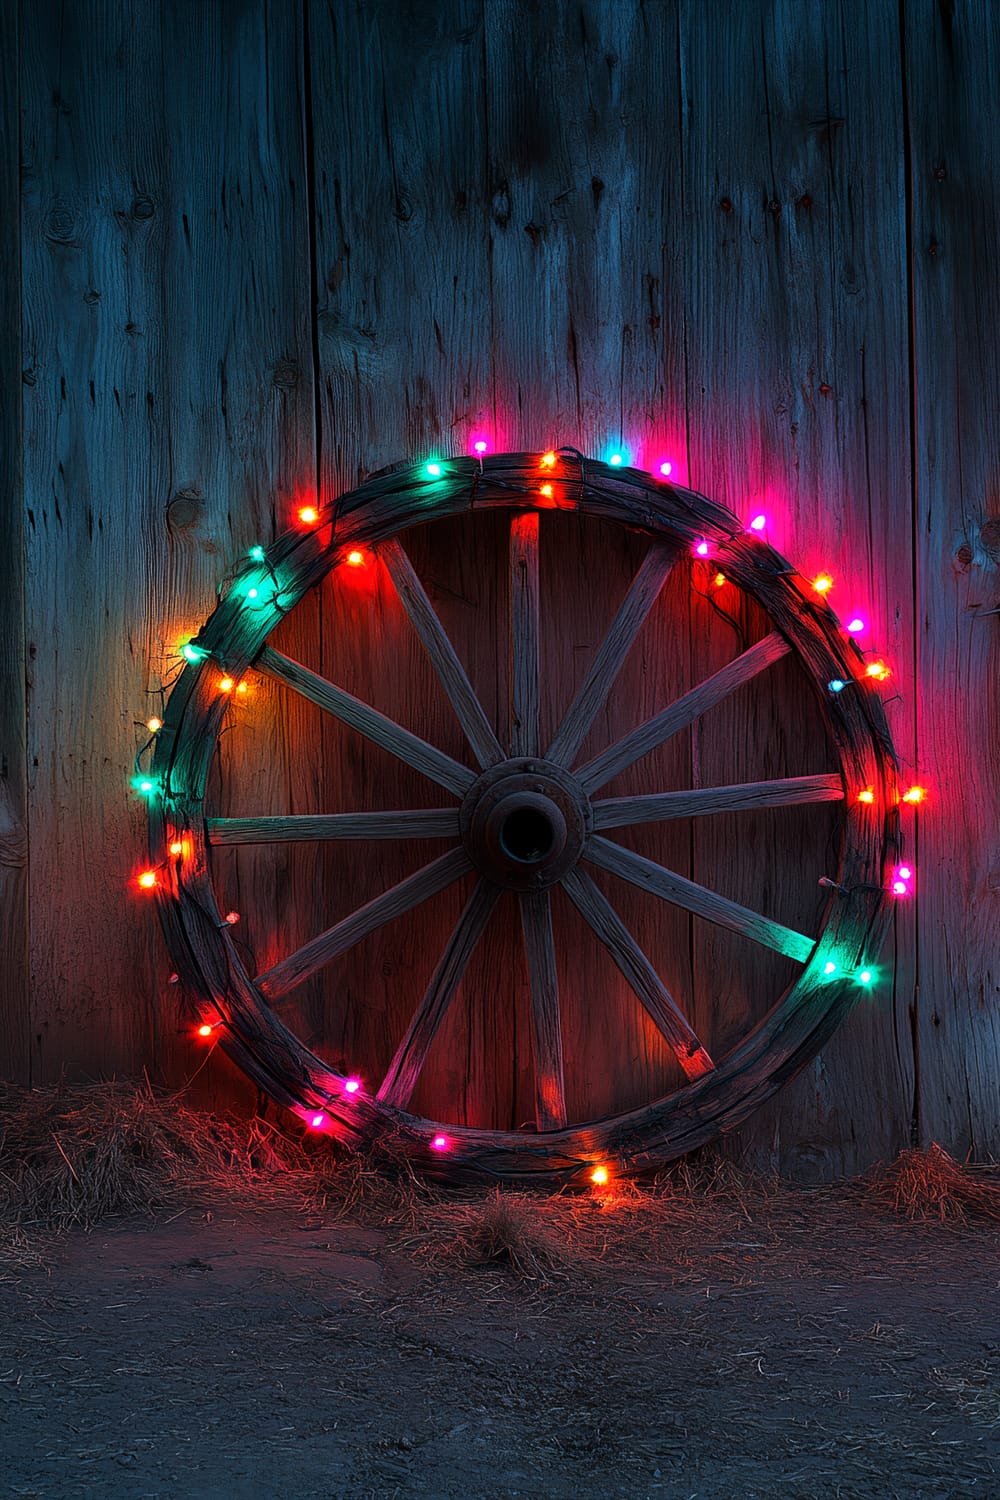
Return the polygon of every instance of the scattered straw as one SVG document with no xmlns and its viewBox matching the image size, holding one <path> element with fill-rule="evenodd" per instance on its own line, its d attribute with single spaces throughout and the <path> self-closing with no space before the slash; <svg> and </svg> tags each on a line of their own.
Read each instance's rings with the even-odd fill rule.
<svg viewBox="0 0 1000 1500">
<path fill-rule="evenodd" d="M 867 1196 L 910 1219 L 929 1220 L 963 1224 L 972 1219 L 1000 1220 L 1000 1177 L 986 1169 L 961 1165 L 935 1142 L 925 1149 L 913 1149 L 902 1152 L 892 1164 L 877 1167 L 869 1176 L 866 1186 Z"/>
<path fill-rule="evenodd" d="M 440 1203 L 424 1215 L 422 1224 L 403 1243 L 436 1266 L 459 1268 L 501 1266 L 513 1272 L 521 1281 L 544 1284 L 566 1279 L 581 1266 L 581 1257 L 570 1236 L 556 1233 L 534 1197 L 496 1188 L 478 1202 Z"/>
</svg>

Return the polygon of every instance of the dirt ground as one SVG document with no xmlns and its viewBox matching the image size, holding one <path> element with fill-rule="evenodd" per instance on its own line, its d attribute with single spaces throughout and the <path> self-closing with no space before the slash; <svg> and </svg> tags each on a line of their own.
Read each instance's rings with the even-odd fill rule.
<svg viewBox="0 0 1000 1500">
<path fill-rule="evenodd" d="M 3 1495 L 51 1500 L 252 1500 L 263 1497 L 327 1500 L 402 1497 L 708 1500 L 802 1497 L 1000 1496 L 1000 1242 L 995 1229 L 909 1224 L 850 1189 L 781 1190 L 749 1203 L 708 1203 L 651 1250 L 639 1219 L 626 1256 L 617 1229 L 604 1256 L 593 1254 L 606 1204 L 592 1205 L 597 1235 L 584 1262 L 529 1281 L 499 1263 L 454 1269 L 435 1262 L 419 1235 L 342 1221 L 315 1210 L 192 1210 L 65 1235 L 47 1246 L 45 1265 L 10 1264 L 0 1275 L 0 1436 Z"/>
</svg>

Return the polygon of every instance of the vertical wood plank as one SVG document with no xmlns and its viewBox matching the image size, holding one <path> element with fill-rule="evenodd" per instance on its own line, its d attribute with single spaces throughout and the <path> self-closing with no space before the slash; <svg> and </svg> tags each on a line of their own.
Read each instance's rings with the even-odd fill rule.
<svg viewBox="0 0 1000 1500">
<path fill-rule="evenodd" d="M 916 863 L 919 936 L 919 987 L 913 1006 L 921 1081 L 917 1125 L 920 1142 L 938 1141 L 959 1158 L 995 1159 L 1000 1151 L 1000 735 L 1000 613 L 1000 563 L 1000 423 L 996 395 L 1000 381 L 996 332 L 1000 318 L 1000 137 L 996 127 L 995 80 L 1000 61 L 1000 35 L 995 7 L 981 0 L 943 6 L 919 0 L 904 7 L 910 169 L 916 460 L 919 709 L 916 778 L 930 787 L 929 803 L 910 822 L 920 821 Z"/>
<path fill-rule="evenodd" d="M 539 515 L 531 512 L 512 516 L 510 536 L 510 616 L 509 639 L 510 660 L 509 679 L 510 689 L 509 738 L 510 753 L 515 756 L 537 755 L 539 751 L 540 610 L 539 587 Z"/>
<path fill-rule="evenodd" d="M 45 2 L 24 10 L 24 196 L 25 359 L 34 376 L 25 393 L 28 511 L 28 638 L 33 659 L 29 720 L 31 766 L 33 1035 L 37 1075 L 157 1071 L 176 1079 L 200 1063 L 170 1008 L 169 965 L 151 908 L 141 909 L 131 878 L 144 861 L 145 813 L 128 788 L 128 766 L 142 735 L 133 725 L 158 707 L 160 686 L 174 670 L 177 644 L 211 611 L 220 577 L 252 542 L 265 540 L 298 485 L 314 481 L 300 96 L 301 38 L 294 13 L 258 0 L 239 7 L 191 8 L 88 2 L 71 8 Z M 239 773 L 238 731 L 225 739 L 229 769 Z M 269 769 L 273 777 L 295 762 L 278 754 Z M 162 1011 L 152 1009 L 159 982 Z"/>
<path fill-rule="evenodd" d="M 4 351 L 0 374 L 0 913 L 0 1077 L 29 1083 L 28 853 L 24 611 L 24 545 L 21 431 L 21 287 L 19 231 L 19 49 L 17 8 L 12 2 L 3 7 L 4 46 L 0 52 L 0 268 L 0 347 Z"/>
<path fill-rule="evenodd" d="M 692 482 L 749 519 L 755 509 L 769 515 L 768 537 L 809 577 L 826 566 L 837 580 L 829 601 L 839 615 L 860 609 L 873 621 L 869 640 L 895 665 L 891 725 L 904 757 L 912 756 L 914 704 L 907 428 L 905 233 L 902 169 L 902 108 L 896 16 L 891 6 L 870 6 L 863 21 L 852 4 L 756 0 L 735 7 L 682 6 L 682 63 L 686 91 L 684 166 L 690 336 L 688 340 Z M 800 1176 L 848 1173 L 906 1144 L 912 1089 L 905 997 L 911 971 L 901 963 L 893 991 L 890 954 L 875 1003 L 857 1011 L 820 1058 L 743 1130 L 740 1141 L 759 1159 Z M 816 879 L 835 858 L 826 810 L 805 809 L 699 821 L 695 831 L 695 877 L 801 930 L 814 931 L 820 903 Z M 790 663 L 752 695 L 740 695 L 707 718 L 696 742 L 697 779 L 708 785 L 724 766 L 759 776 L 824 770 L 825 743 Z M 699 991 L 716 994 L 731 1024 L 788 978 L 771 961 L 739 952 L 714 936 L 699 939 Z M 733 615 L 736 634 L 764 628 L 755 615 L 708 591 L 710 604 Z"/>
</svg>

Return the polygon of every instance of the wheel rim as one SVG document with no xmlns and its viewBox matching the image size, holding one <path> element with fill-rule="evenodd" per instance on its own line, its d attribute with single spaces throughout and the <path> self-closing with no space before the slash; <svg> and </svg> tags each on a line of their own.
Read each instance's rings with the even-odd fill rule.
<svg viewBox="0 0 1000 1500">
<path fill-rule="evenodd" d="M 353 1146 L 386 1141 L 436 1175 L 567 1181 L 610 1161 L 634 1171 L 684 1153 L 739 1123 L 814 1056 L 859 997 L 855 972 L 878 952 L 888 918 L 885 870 L 897 846 L 895 762 L 880 701 L 871 691 L 829 694 L 828 682 L 862 677 L 862 658 L 825 604 L 807 598 L 795 569 L 722 507 L 691 491 L 564 453 L 541 477 L 534 454 L 450 461 L 431 485 L 424 468 L 402 468 L 378 477 L 321 512 L 314 530 L 286 534 L 235 585 L 199 633 L 195 654 L 171 692 L 151 771 L 160 794 L 151 805 L 151 849 L 166 873 L 159 887 L 161 917 L 178 969 L 210 1008 L 219 1041 L 240 1067 L 274 1099 Z M 209 852 L 213 844 L 344 835 L 336 819 L 205 819 L 207 773 L 226 707 L 211 683 L 220 666 L 234 679 L 253 667 L 318 704 L 438 783 L 452 805 L 413 814 L 399 836 L 449 835 L 454 847 L 267 971 L 251 978 L 214 897 Z M 352 548 L 375 546 L 437 672 L 481 770 L 475 773 L 268 645 L 274 627 Z M 842 799 L 845 848 L 819 937 L 796 933 L 657 865 L 607 837 L 606 829 L 685 814 L 711 793 L 715 810 Z M 537 1130 L 525 1133 L 458 1126 L 412 1115 L 405 1108 L 432 1041 L 503 888 L 516 891 L 529 971 Z M 377 1091 L 359 1089 L 303 1045 L 277 1014 L 282 997 L 376 926 L 471 873 L 478 877 L 440 961 Z M 628 798 L 601 797 L 613 776 L 789 652 L 805 667 L 839 756 L 840 774 Z M 689 1081 L 685 1087 L 624 1114 L 582 1124 L 567 1124 L 550 891 L 557 883 L 612 954 L 635 994 L 673 1049 Z M 678 554 L 706 540 L 725 576 L 763 606 L 775 626 L 771 634 L 581 767 L 577 754 Z M 602 869 L 801 963 L 801 973 L 762 1021 L 726 1056 L 713 1061 L 589 871 Z M 600 516 L 646 534 L 651 547 L 550 745 L 538 736 L 539 511 L 550 507 Z M 511 649 L 510 738 L 504 746 L 484 713 L 396 535 L 426 521 L 495 507 L 510 511 Z M 384 836 L 372 814 L 354 816 L 360 836 Z M 857 801 L 856 792 L 872 786 L 872 802 Z"/>
</svg>

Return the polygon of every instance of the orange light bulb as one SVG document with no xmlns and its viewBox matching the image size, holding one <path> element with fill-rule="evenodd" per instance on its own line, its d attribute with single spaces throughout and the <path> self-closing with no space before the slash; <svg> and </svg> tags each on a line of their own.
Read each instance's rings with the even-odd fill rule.
<svg viewBox="0 0 1000 1500">
<path fill-rule="evenodd" d="M 169 853 L 173 856 L 181 856 L 184 852 L 184 845 L 182 840 L 173 840 L 169 846 Z"/>
<path fill-rule="evenodd" d="M 602 1167 L 597 1167 L 591 1175 L 591 1179 L 594 1184 L 600 1186 L 605 1185 L 608 1181 L 608 1172 L 606 1168 Z"/>
<path fill-rule="evenodd" d="M 553 486 L 550 484 L 545 484 L 540 487 L 540 494 L 546 498 L 551 498 L 553 494 Z"/>
<path fill-rule="evenodd" d="M 540 462 L 541 468 L 553 469 L 557 460 L 557 456 L 555 452 L 551 450 L 542 455 Z"/>
<path fill-rule="evenodd" d="M 923 787 L 915 785 L 909 788 L 903 795 L 903 801 L 913 805 L 921 803 L 926 798 L 926 792 Z"/>
<path fill-rule="evenodd" d="M 198 1027 L 197 1034 L 201 1037 L 206 1038 L 212 1036 L 213 1028 L 209 1023 L 204 1023 Z"/>
<path fill-rule="evenodd" d="M 891 674 L 890 670 L 882 660 L 869 663 L 866 667 L 866 676 L 879 681 L 884 681 L 888 679 Z"/>
<path fill-rule="evenodd" d="M 833 579 L 828 574 L 822 573 L 813 580 L 812 587 L 817 593 L 824 594 L 832 588 L 833 584 Z"/>
<path fill-rule="evenodd" d="M 725 575 L 721 572 L 715 573 L 714 580 L 713 580 L 715 587 L 721 587 L 726 584 L 727 580 Z"/>
<path fill-rule="evenodd" d="M 138 877 L 138 885 L 143 889 L 148 890 L 154 888 L 157 884 L 157 875 L 155 871 L 151 870 L 145 870 Z"/>
<path fill-rule="evenodd" d="M 162 720 L 154 716 L 147 721 L 147 729 L 152 733 L 157 733 L 162 727 Z"/>
<path fill-rule="evenodd" d="M 224 693 L 230 693 L 234 686 L 234 680 L 228 676 L 224 676 L 219 681 L 218 686 L 220 691 Z"/>
<path fill-rule="evenodd" d="M 859 792 L 857 798 L 858 802 L 866 804 L 871 804 L 875 801 L 875 796 L 873 788 L 869 787 Z"/>
<path fill-rule="evenodd" d="M 241 681 L 237 686 L 236 691 L 238 695 L 245 695 L 248 690 L 247 684 Z"/>
<path fill-rule="evenodd" d="M 319 512 L 314 506 L 304 506 L 299 511 L 299 519 L 306 525 L 314 525 L 319 519 Z"/>
<path fill-rule="evenodd" d="M 358 567 L 364 565 L 364 554 L 359 550 L 354 549 L 347 554 L 346 561 L 351 567 Z"/>
</svg>

